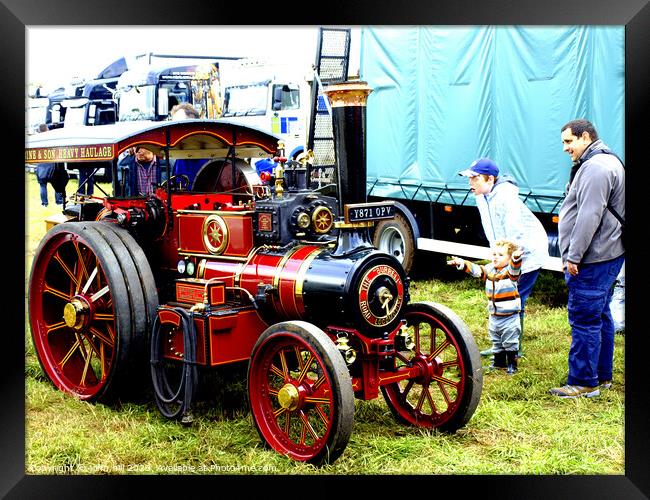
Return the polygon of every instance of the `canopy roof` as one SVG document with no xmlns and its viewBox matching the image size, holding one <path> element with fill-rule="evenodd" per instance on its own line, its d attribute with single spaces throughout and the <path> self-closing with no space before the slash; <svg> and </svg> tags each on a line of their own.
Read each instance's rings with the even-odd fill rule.
<svg viewBox="0 0 650 500">
<path fill-rule="evenodd" d="M 110 161 L 116 158 L 127 149 L 136 146 L 143 146 L 159 155 L 163 155 L 166 146 L 170 147 L 170 158 L 205 158 L 224 157 L 230 153 L 231 146 L 235 146 L 235 156 L 246 158 L 257 158 L 276 153 L 279 137 L 256 128 L 247 127 L 224 120 L 195 119 L 172 122 L 118 122 L 109 125 L 95 126 L 65 127 L 26 137 L 25 163 Z"/>
</svg>

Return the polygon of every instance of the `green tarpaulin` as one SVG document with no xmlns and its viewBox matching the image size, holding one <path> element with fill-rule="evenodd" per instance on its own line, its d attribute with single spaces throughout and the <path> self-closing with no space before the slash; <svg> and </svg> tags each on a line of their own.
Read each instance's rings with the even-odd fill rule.
<svg viewBox="0 0 650 500">
<path fill-rule="evenodd" d="M 519 183 L 521 197 L 528 195 L 526 202 L 534 211 L 556 212 L 569 176 L 571 160 L 562 150 L 560 128 L 571 119 L 582 117 L 594 122 L 602 140 L 624 159 L 624 26 L 507 27 L 503 26 L 446 27 L 372 27 L 363 29 L 361 37 L 360 77 L 374 89 L 367 103 L 367 136 L 368 186 L 371 194 L 390 197 L 473 204 L 473 196 L 467 196 L 467 180 L 456 175 L 475 159 L 486 156 L 495 160 L 503 173 L 508 173 Z"/>
</svg>

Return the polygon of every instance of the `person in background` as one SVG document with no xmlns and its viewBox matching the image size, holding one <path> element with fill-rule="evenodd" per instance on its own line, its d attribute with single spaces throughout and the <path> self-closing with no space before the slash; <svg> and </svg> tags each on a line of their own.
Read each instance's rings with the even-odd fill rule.
<svg viewBox="0 0 650 500">
<path fill-rule="evenodd" d="M 170 114 L 170 118 L 172 121 L 181 120 L 192 119 L 196 119 L 200 118 L 199 113 L 194 106 L 187 102 L 183 102 L 172 107 Z"/>
<path fill-rule="evenodd" d="M 550 394 L 563 398 L 590 397 L 598 396 L 601 388 L 611 388 L 613 365 L 615 328 L 610 308 L 614 283 L 624 262 L 624 247 L 622 241 L 622 223 L 617 219 L 625 217 L 625 171 L 622 162 L 600 139 L 593 124 L 583 119 L 569 121 L 561 129 L 562 149 L 569 154 L 573 162 L 567 194 L 559 212 L 559 242 L 565 278 L 568 290 L 568 314 L 572 339 L 568 357 L 568 376 L 565 386 L 550 389 Z"/>
<path fill-rule="evenodd" d="M 47 207 L 49 203 L 47 188 L 48 183 L 52 184 L 55 194 L 55 200 L 56 204 L 63 205 L 65 201 L 65 189 L 69 179 L 69 175 L 63 164 L 51 163 L 42 163 L 37 165 L 36 170 L 36 174 L 40 189 L 41 206 Z"/>
<path fill-rule="evenodd" d="M 525 304 L 539 275 L 540 270 L 548 256 L 548 240 L 546 232 L 541 223 L 519 197 L 519 190 L 515 181 L 508 175 L 500 175 L 500 170 L 494 161 L 488 158 L 480 158 L 472 163 L 468 168 L 460 172 L 459 175 L 468 177 L 471 190 L 475 196 L 484 232 L 492 249 L 498 240 L 504 239 L 516 243 L 523 251 L 522 273 L 518 281 L 518 291 L 521 301 L 520 321 L 521 325 L 518 352 L 518 356 L 523 356 L 522 343 L 524 326 Z M 480 352 L 484 356 L 492 355 L 492 349 Z"/>
<path fill-rule="evenodd" d="M 207 160 L 205 159 L 191 159 L 178 159 L 174 162 L 173 169 L 173 175 L 185 175 L 189 180 L 189 186 L 192 186 L 197 173 Z M 177 121 L 191 119 L 196 119 L 200 118 L 199 113 L 190 103 L 181 103 L 174 106 L 170 112 L 170 119 L 173 121 Z"/>
<path fill-rule="evenodd" d="M 94 192 L 94 175 L 90 175 L 95 171 L 95 166 L 89 165 L 80 164 L 78 167 L 79 176 L 77 193 L 83 195 L 92 196 Z"/>
<path fill-rule="evenodd" d="M 459 270 L 463 270 L 469 274 L 485 281 L 485 290 L 488 301 L 489 320 L 488 325 L 489 335 L 493 345 L 492 349 L 494 354 L 492 369 L 506 369 L 508 374 L 513 374 L 517 372 L 517 356 L 521 325 L 519 314 L 521 310 L 521 302 L 517 284 L 520 277 L 523 251 L 514 243 L 506 240 L 498 240 L 493 247 L 493 259 L 491 263 L 485 266 L 476 264 L 458 257 L 453 257 L 446 264 L 456 266 Z"/>
<path fill-rule="evenodd" d="M 66 195 L 65 193 L 65 189 L 69 180 L 69 175 L 63 163 L 55 163 L 53 171 L 52 171 L 50 183 L 51 183 L 54 189 L 55 193 L 55 200 L 56 204 L 63 205 L 65 202 Z"/>
<path fill-rule="evenodd" d="M 128 154 L 119 162 L 118 175 L 118 184 L 124 184 L 125 196 L 146 196 L 153 193 L 156 185 L 160 183 L 161 179 L 161 171 L 158 159 L 152 151 L 141 146 L 136 146 L 133 150 L 133 154 Z"/>
<path fill-rule="evenodd" d="M 36 168 L 36 172 L 37 182 L 39 182 L 41 203 L 43 207 L 47 207 L 49 204 L 47 185 L 51 181 L 53 172 L 55 167 L 55 163 L 39 163 Z"/>
</svg>

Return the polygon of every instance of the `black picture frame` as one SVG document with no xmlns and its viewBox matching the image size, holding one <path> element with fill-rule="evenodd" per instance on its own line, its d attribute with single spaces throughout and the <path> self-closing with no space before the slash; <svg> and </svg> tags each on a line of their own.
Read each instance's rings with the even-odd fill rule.
<svg viewBox="0 0 650 500">
<path fill-rule="evenodd" d="M 324 476 L 256 477 L 252 484 L 250 477 L 66 476 L 26 476 L 25 471 L 24 315 L 15 312 L 25 310 L 24 279 L 14 259 L 23 260 L 19 244 L 7 243 L 24 230 L 22 188 L 24 180 L 21 160 L 24 141 L 25 26 L 44 25 L 81 25 L 114 26 L 127 24 L 164 25 L 229 24 L 243 26 L 250 21 L 252 10 L 259 26 L 309 25 L 480 25 L 487 24 L 510 25 L 624 25 L 626 34 L 626 121 L 627 215 L 631 244 L 627 251 L 626 342 L 625 476 L 460 476 L 354 477 L 365 491 L 384 487 L 385 481 L 395 482 L 402 495 L 423 494 L 434 496 L 520 498 L 650 498 L 650 421 L 648 384 L 643 375 L 648 353 L 648 334 L 641 322 L 646 287 L 642 231 L 645 217 L 641 195 L 648 183 L 637 170 L 642 165 L 645 142 L 641 125 L 647 120 L 650 82 L 650 7 L 647 0 L 592 0 L 588 2 L 520 0 L 447 0 L 432 2 L 399 3 L 382 1 L 254 5 L 249 3 L 196 1 L 184 3 L 161 0 L 152 1 L 98 0 L 2 0 L 0 7 L 1 61 L 3 89 L 2 116 L 5 122 L 2 170 L 5 205 L 3 228 L 5 234 L 5 273 L 16 286 L 5 289 L 4 317 L 10 321 L 2 331 L 4 367 L 0 380 L 3 410 L 0 419 L 0 496 L 19 498 L 134 497 L 146 489 L 149 495 L 164 490 L 166 498 L 177 493 L 198 495 L 205 488 L 210 495 L 225 496 L 228 491 L 245 494 L 252 486 L 266 495 L 291 489 L 297 499 L 321 481 L 330 487 L 323 493 L 340 496 L 352 478 Z M 277 487 L 277 480 L 287 483 Z"/>
</svg>

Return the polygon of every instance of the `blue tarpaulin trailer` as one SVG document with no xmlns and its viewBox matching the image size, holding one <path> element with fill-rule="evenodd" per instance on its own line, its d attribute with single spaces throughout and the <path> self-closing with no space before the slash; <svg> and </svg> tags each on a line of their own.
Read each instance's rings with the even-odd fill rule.
<svg viewBox="0 0 650 500">
<path fill-rule="evenodd" d="M 539 217 L 548 232 L 550 254 L 557 257 L 557 213 L 563 199 L 571 165 L 570 157 L 561 149 L 560 128 L 572 118 L 585 118 L 593 122 L 601 137 L 624 161 L 624 81 L 624 26 L 431 26 L 423 27 L 371 27 L 361 30 L 360 77 L 374 89 L 367 102 L 367 151 L 369 199 L 394 199 L 402 205 L 402 219 L 377 225 L 374 241 L 408 261 L 415 248 L 482 258 L 487 251 L 473 195 L 469 192 L 467 180 L 457 174 L 478 157 L 490 157 L 518 182 L 521 199 Z M 550 259 L 547 268 L 558 269 L 558 258 Z"/>
</svg>

